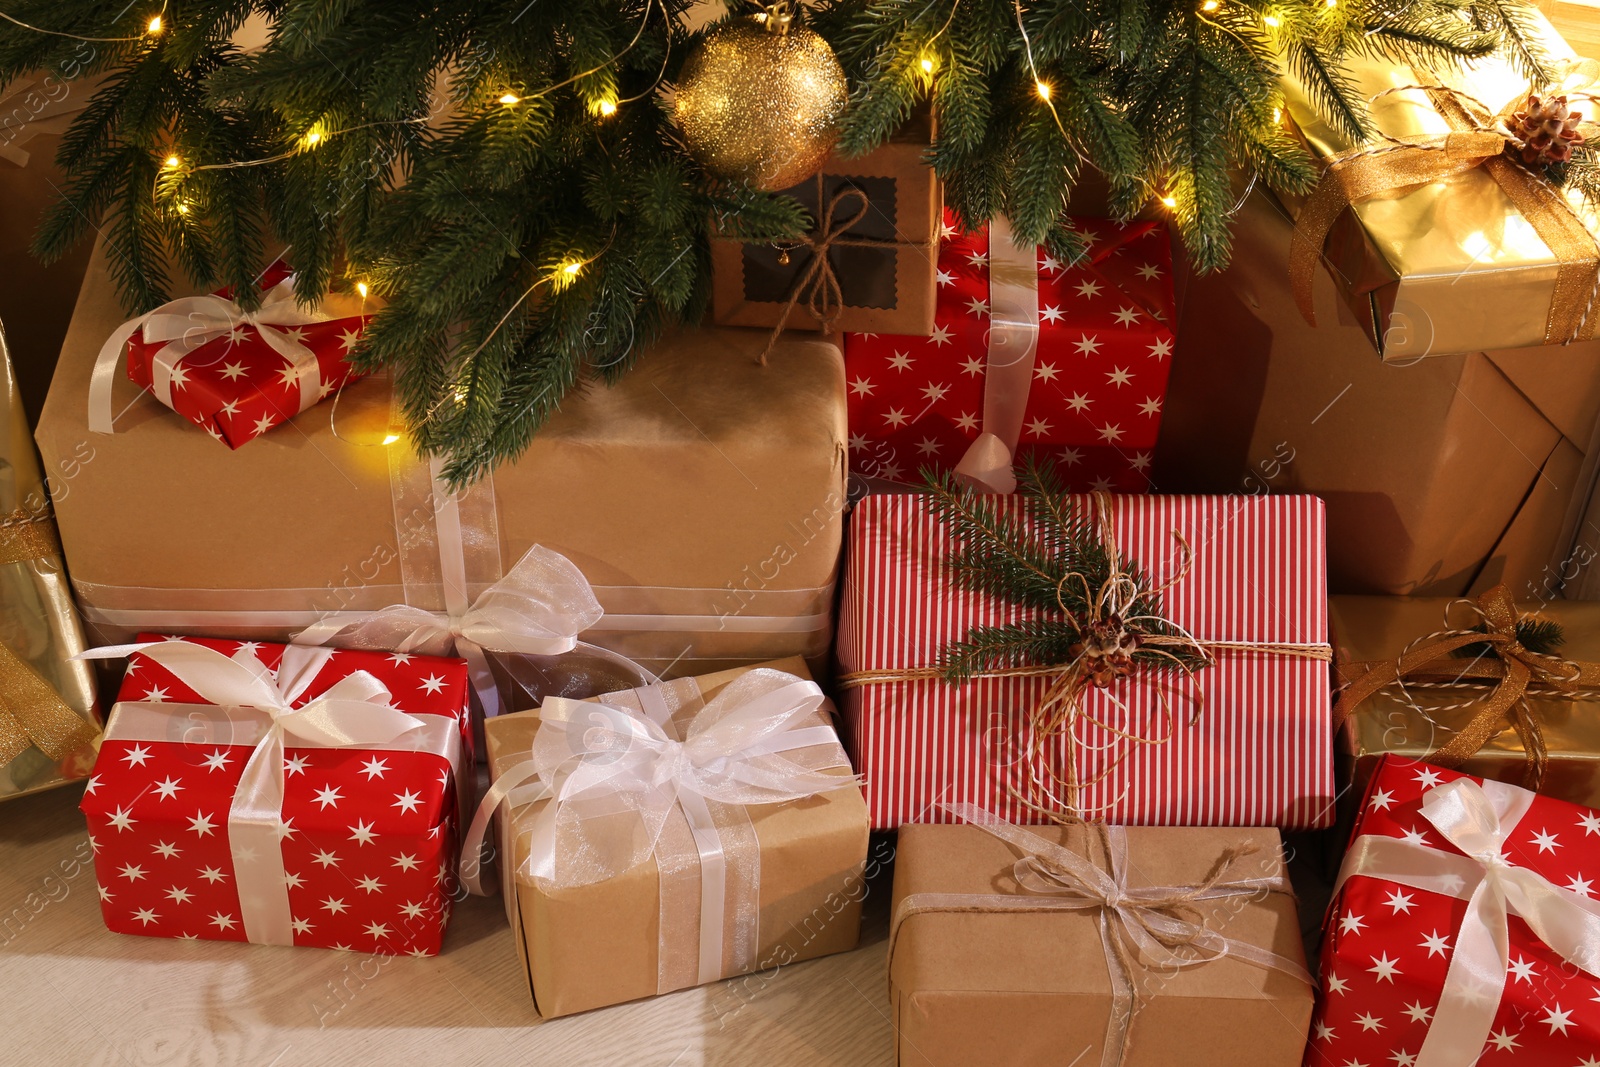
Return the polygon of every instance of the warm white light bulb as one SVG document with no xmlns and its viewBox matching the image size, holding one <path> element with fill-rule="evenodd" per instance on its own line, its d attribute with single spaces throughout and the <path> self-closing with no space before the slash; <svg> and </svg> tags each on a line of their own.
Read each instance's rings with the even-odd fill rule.
<svg viewBox="0 0 1600 1067">
<path fill-rule="evenodd" d="M 934 67 L 934 62 L 929 58 L 923 58 L 920 63 L 922 72 L 932 74 Z"/>
<path fill-rule="evenodd" d="M 602 100 L 597 107 L 599 114 L 603 116 L 612 116 L 617 110 L 617 106 L 613 101 L 607 100 Z"/>
<path fill-rule="evenodd" d="M 177 169 L 181 164 L 181 160 L 177 155 L 173 154 L 166 158 L 164 166 L 168 169 Z"/>
<path fill-rule="evenodd" d="M 1174 196 L 1168 195 L 1161 198 L 1161 203 L 1168 208 L 1174 208 L 1178 202 Z"/>
<path fill-rule="evenodd" d="M 499 98 L 499 103 L 508 106 L 514 105 L 520 102 L 520 98 L 514 94 L 507 92 Z"/>
<path fill-rule="evenodd" d="M 369 293 L 369 287 L 365 281 L 358 281 L 355 287 L 359 295 L 364 299 L 368 297 Z"/>
<path fill-rule="evenodd" d="M 1051 97 L 1051 89 L 1049 85 L 1041 79 L 1036 82 L 1036 91 L 1042 100 L 1049 101 Z"/>
<path fill-rule="evenodd" d="M 152 35 L 160 33 L 163 27 L 163 19 L 158 15 L 151 18 L 148 24 L 147 29 L 148 33 Z"/>
</svg>

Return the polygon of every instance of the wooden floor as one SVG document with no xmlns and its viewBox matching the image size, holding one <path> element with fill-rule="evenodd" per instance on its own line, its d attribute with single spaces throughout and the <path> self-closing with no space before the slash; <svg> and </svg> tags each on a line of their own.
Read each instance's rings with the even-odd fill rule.
<svg viewBox="0 0 1600 1067">
<path fill-rule="evenodd" d="M 470 898 L 454 914 L 443 954 L 433 959 L 375 957 L 344 952 L 146 938 L 111 934 L 101 923 L 89 848 L 75 787 L 0 804 L 0 1005 L 0 1064 L 34 1067 L 106 1065 L 180 1067 L 391 1065 L 516 1065 L 520 1067 L 615 1064 L 633 1067 L 887 1065 L 891 1059 L 884 961 L 888 885 L 872 887 L 862 946 L 852 953 L 783 967 L 769 979 L 728 982 L 549 1022 L 540 1022 L 526 993 L 499 899 Z"/>
</svg>

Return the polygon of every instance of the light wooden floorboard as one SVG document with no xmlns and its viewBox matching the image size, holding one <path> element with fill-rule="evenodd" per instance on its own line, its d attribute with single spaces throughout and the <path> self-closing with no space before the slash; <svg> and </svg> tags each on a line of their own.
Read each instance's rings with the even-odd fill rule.
<svg viewBox="0 0 1600 1067">
<path fill-rule="evenodd" d="M 527 996 L 499 899 L 471 898 L 456 909 L 443 954 L 433 959 L 374 957 L 350 953 L 133 937 L 106 932 L 101 922 L 77 787 L 0 804 L 0 998 L 7 1016 L 0 1061 L 9 1064 L 126 1067 L 331 1067 L 360 1064 L 578 1067 L 611 1063 L 642 1067 L 825 1067 L 878 1067 L 891 1061 L 884 961 L 886 884 L 871 891 L 862 946 L 851 953 L 781 968 L 774 976 L 737 980 L 548 1022 L 539 1020 Z"/>
</svg>

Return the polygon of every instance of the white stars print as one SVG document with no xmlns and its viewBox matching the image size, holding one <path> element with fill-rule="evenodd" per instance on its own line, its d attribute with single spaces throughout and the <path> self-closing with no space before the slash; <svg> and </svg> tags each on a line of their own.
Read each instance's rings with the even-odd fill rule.
<svg viewBox="0 0 1600 1067">
<path fill-rule="evenodd" d="M 382 778 L 388 768 L 387 761 L 376 757 L 370 757 L 360 768 L 360 773 L 365 774 L 370 782 L 373 778 Z"/>
<path fill-rule="evenodd" d="M 149 749 L 143 746 L 135 745 L 125 752 L 121 758 L 127 762 L 130 767 L 137 766 L 142 767 L 150 757 Z"/>
<path fill-rule="evenodd" d="M 1080 354 L 1086 356 L 1094 355 L 1098 353 L 1100 346 L 1098 339 L 1091 335 L 1084 333 L 1076 343 L 1076 351 Z"/>
<path fill-rule="evenodd" d="M 161 799 L 175 799 L 178 791 L 184 788 L 175 777 L 169 776 L 154 785 L 154 794 Z"/>
</svg>

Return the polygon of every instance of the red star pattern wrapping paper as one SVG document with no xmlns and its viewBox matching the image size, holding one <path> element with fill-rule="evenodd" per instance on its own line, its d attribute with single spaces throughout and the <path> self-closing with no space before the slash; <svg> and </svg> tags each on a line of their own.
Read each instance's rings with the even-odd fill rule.
<svg viewBox="0 0 1600 1067">
<path fill-rule="evenodd" d="M 299 373 L 288 358 L 264 341 L 257 327 L 244 321 L 243 312 L 232 331 L 198 346 L 175 363 L 172 378 L 172 409 L 233 450 L 306 410 Z M 347 383 L 361 376 L 345 359 L 356 344 L 369 316 L 330 319 L 281 329 L 316 354 L 320 377 L 317 400 L 325 399 Z M 167 342 L 146 342 L 138 331 L 127 343 L 127 374 L 132 381 L 153 395 L 153 361 Z M 281 262 L 270 267 L 262 276 L 262 290 L 268 292 L 291 275 Z M 213 295 L 229 300 L 230 292 L 224 288 Z"/>
<path fill-rule="evenodd" d="M 1039 340 L 1016 459 L 1035 453 L 1053 459 L 1070 489 L 1145 492 L 1173 350 L 1175 319 L 1169 235 L 1162 223 L 1077 219 L 1074 224 L 1088 244 L 1088 260 L 1068 267 L 1038 249 Z M 848 390 L 851 470 L 865 477 L 915 484 L 921 467 L 951 470 L 982 430 L 990 316 L 989 237 L 986 230 L 962 235 L 947 211 L 939 250 L 935 328 L 930 337 L 847 333 L 844 338 Z"/>
<path fill-rule="evenodd" d="M 290 735 L 285 748 L 282 854 L 295 944 L 390 954 L 431 955 L 439 952 L 455 886 L 459 833 L 457 776 L 471 772 L 471 734 L 467 710 L 467 667 L 460 659 L 340 650 L 324 665 L 294 704 L 300 707 L 352 673 L 364 669 L 388 686 L 395 708 L 412 715 L 455 719 L 463 741 L 463 767 L 430 752 L 298 747 Z M 229 809 L 253 745 L 197 741 L 180 707 L 172 720 L 172 741 L 105 740 L 81 805 L 88 822 L 104 922 L 114 932 L 173 938 L 246 941 L 229 837 Z M 119 700 L 195 705 L 208 703 L 164 667 L 135 652 L 119 693 Z M 284 645 L 187 638 L 229 656 L 246 647 L 274 672 L 282 659 Z"/>
<path fill-rule="evenodd" d="M 1335 895 L 1325 921 L 1317 1009 L 1305 1062 L 1308 1067 L 1413 1067 L 1438 1006 L 1467 908 L 1466 900 L 1362 874 L 1352 874 Z M 1600 1067 L 1600 981 L 1563 959 L 1514 914 L 1510 916 L 1506 982 L 1498 1007 L 1485 1003 L 1482 1010 L 1493 1013 L 1493 1025 L 1477 1064 L 1555 1067 Z M 1550 797 L 1531 795 L 1531 805 L 1507 837 L 1503 855 L 1513 866 L 1530 869 L 1557 886 L 1591 898 L 1600 879 L 1600 812 Z M 1381 758 L 1362 803 L 1352 840 L 1368 835 L 1400 839 L 1458 855 L 1458 850 L 1422 814 L 1422 798 L 1430 789 L 1462 779 L 1480 783 L 1484 780 L 1391 755 Z M 1525 794 L 1519 788 L 1495 783 L 1499 788 Z"/>
<path fill-rule="evenodd" d="M 1106 779 L 1085 788 L 1081 808 L 1094 818 L 1127 825 L 1312 827 L 1331 822 L 1334 789 L 1327 659 L 1254 650 L 1218 649 L 1215 664 L 1196 674 L 1205 699 L 1192 723 L 1194 694 L 1149 671 L 1085 694 L 1076 751 L 1081 780 Z M 1162 594 L 1165 616 L 1203 642 L 1292 644 L 1326 651 L 1327 611 L 1322 503 L 1311 496 L 1230 497 L 1131 495 L 1111 498 L 1111 524 L 1121 555 L 1160 583 L 1183 572 L 1184 539 L 1193 555 L 1186 574 Z M 1043 820 L 1019 802 L 1011 789 L 1034 779 L 1035 768 L 1023 747 L 1029 711 L 1044 699 L 1051 677 L 981 677 L 953 686 L 939 677 L 877 681 L 844 690 L 842 702 L 874 829 L 956 821 L 942 805 L 973 804 L 1018 824 Z M 1027 613 L 1006 601 L 957 588 L 944 565 L 955 541 L 922 494 L 885 493 L 862 498 L 851 515 L 836 654 L 842 673 L 915 671 L 934 665 L 947 643 L 964 638 L 972 627 L 1019 623 Z M 1015 495 L 993 497 L 1002 514 L 1019 515 L 1032 501 Z M 1068 764 L 1067 738 L 1058 736 L 1047 751 L 1057 772 Z M 1129 743 L 1114 730 L 1143 737 L 1168 736 L 1162 743 Z M 1090 515 L 1091 497 L 1073 497 L 1079 515 Z"/>
</svg>

